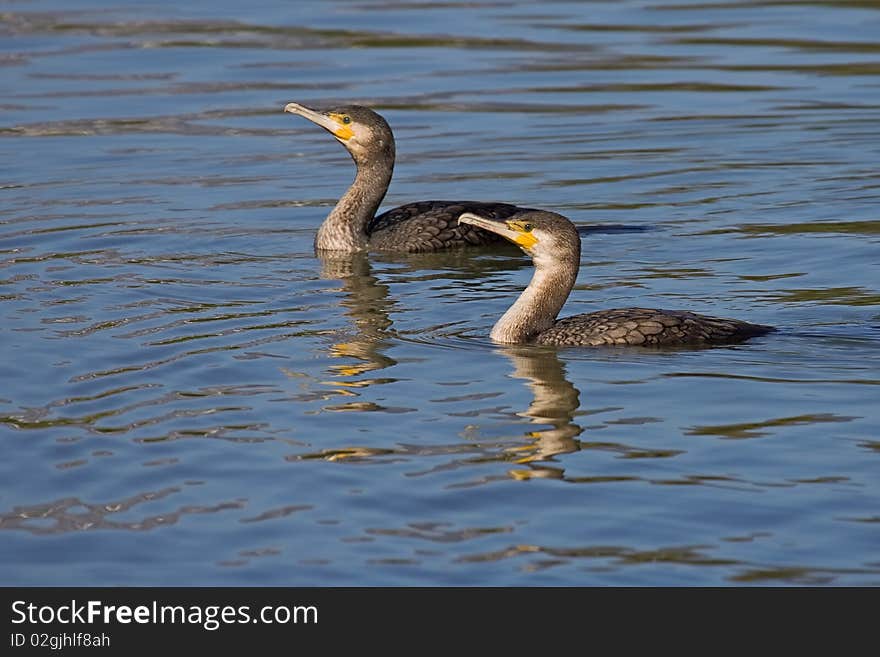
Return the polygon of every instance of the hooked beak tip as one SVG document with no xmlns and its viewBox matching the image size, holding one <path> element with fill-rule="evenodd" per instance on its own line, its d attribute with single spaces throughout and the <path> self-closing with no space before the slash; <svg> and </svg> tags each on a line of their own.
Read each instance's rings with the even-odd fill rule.
<svg viewBox="0 0 880 657">
<path fill-rule="evenodd" d="M 465 212 L 459 215 L 458 222 L 460 224 L 468 224 L 483 228 L 492 231 L 495 227 L 495 223 L 490 219 L 468 212 Z"/>
</svg>

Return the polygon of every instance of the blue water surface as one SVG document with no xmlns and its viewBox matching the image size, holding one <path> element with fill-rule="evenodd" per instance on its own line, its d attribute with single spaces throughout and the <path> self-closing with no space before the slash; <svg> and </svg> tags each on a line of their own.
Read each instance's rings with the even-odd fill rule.
<svg viewBox="0 0 880 657">
<path fill-rule="evenodd" d="M 880 585 L 880 256 L 880 43 L 880 11 L 870 3 L 630 0 L 621 2 L 216 2 L 25 0 L 0 3 L 0 350 L 0 583 L 7 585 L 629 586 Z M 436 198 L 505 201 L 562 212 L 583 230 L 582 270 L 563 315 L 625 305 L 678 308 L 776 325 L 779 332 L 738 345 L 703 350 L 565 349 L 495 346 L 488 331 L 532 276 L 528 258 L 510 245 L 437 254 L 317 258 L 312 247 L 316 229 L 353 178 L 354 165 L 335 139 L 282 107 L 291 100 L 312 105 L 365 103 L 385 115 L 395 131 L 399 158 L 384 206 Z"/>
</svg>

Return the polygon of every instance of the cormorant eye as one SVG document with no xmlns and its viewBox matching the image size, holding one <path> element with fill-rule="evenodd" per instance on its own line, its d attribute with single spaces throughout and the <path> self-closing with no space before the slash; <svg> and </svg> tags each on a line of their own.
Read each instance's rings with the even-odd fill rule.
<svg viewBox="0 0 880 657">
<path fill-rule="evenodd" d="M 351 119 L 349 116 L 345 116 L 342 118 L 342 122 L 345 124 L 349 124 L 351 123 Z"/>
<path fill-rule="evenodd" d="M 523 231 L 528 233 L 532 232 L 534 226 L 530 223 L 526 223 L 522 225 L 522 227 Z"/>
</svg>

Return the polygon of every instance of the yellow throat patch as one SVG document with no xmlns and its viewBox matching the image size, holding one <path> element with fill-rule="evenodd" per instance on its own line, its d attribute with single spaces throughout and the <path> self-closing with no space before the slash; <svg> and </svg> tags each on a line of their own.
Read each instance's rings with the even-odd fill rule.
<svg viewBox="0 0 880 657">
<path fill-rule="evenodd" d="M 525 230 L 529 222 L 515 221 L 510 221 L 506 223 L 510 229 L 516 231 L 518 235 L 512 240 L 518 245 L 525 249 L 529 249 L 535 245 L 539 241 L 532 233 L 529 225 L 529 230 Z"/>
<path fill-rule="evenodd" d="M 327 115 L 337 123 L 337 129 L 332 132 L 338 138 L 344 140 L 350 139 L 354 133 L 350 123 L 349 124 L 343 123 L 343 115 L 334 113 Z"/>
</svg>

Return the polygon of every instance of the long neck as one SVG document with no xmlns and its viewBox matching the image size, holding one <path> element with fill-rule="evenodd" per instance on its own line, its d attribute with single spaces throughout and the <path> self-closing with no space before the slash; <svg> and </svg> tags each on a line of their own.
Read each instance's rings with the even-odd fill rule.
<svg viewBox="0 0 880 657">
<path fill-rule="evenodd" d="M 536 261 L 536 268 L 531 282 L 516 301 L 498 321 L 492 329 L 490 337 L 497 342 L 515 344 L 527 342 L 543 331 L 553 326 L 576 280 L 578 262 L 573 264 L 557 262 L 546 266 Z"/>
<path fill-rule="evenodd" d="M 315 241 L 315 249 L 351 252 L 367 250 L 369 238 L 366 229 L 369 222 L 374 216 L 387 191 L 392 176 L 394 160 L 386 158 L 379 159 L 366 163 L 357 163 L 357 173 L 352 184 L 333 209 L 319 229 Z"/>
</svg>

